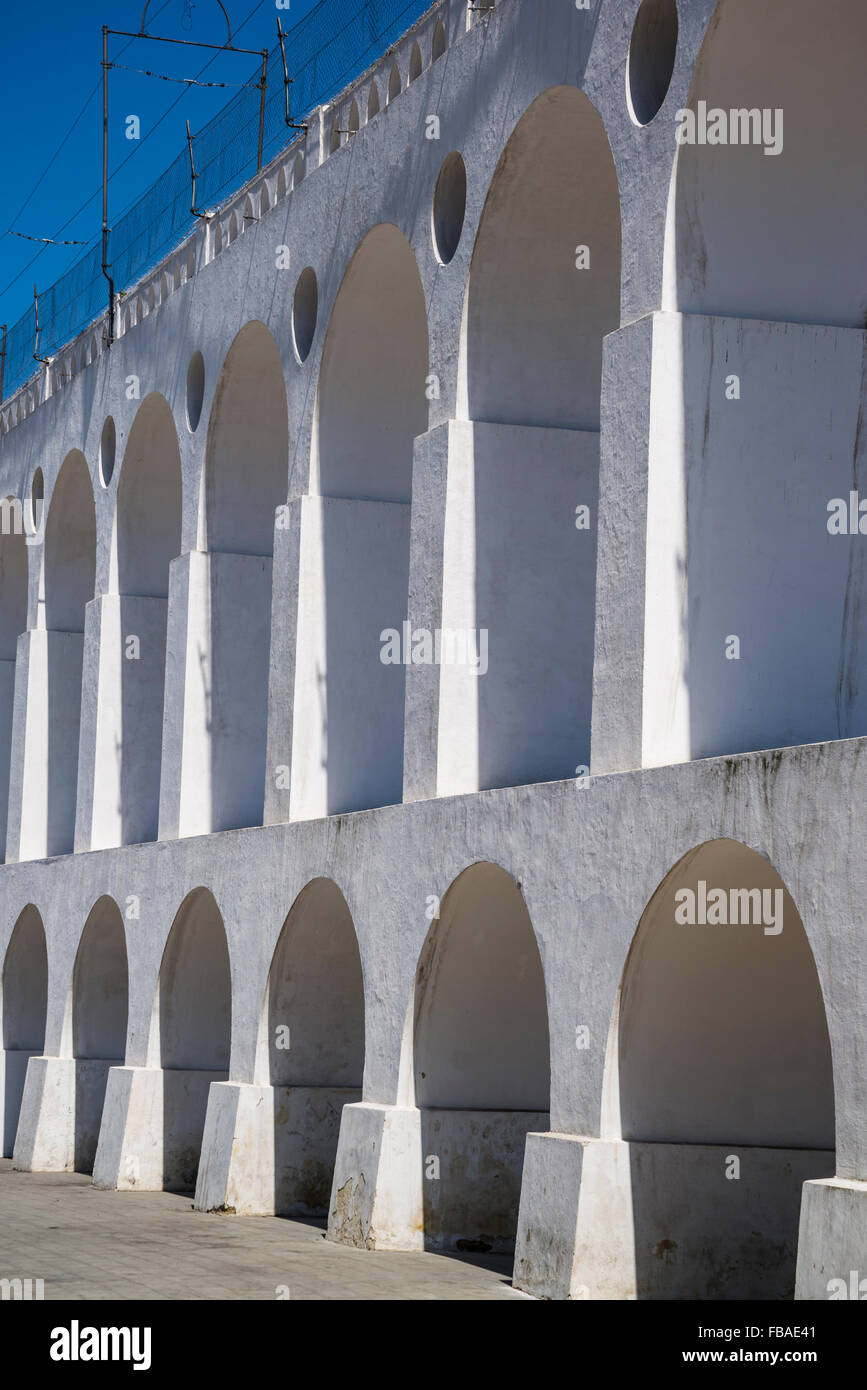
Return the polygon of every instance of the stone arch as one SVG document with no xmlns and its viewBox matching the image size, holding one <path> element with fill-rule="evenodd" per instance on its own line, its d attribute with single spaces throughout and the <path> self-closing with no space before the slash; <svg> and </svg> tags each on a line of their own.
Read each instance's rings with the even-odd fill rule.
<svg viewBox="0 0 867 1390">
<path fill-rule="evenodd" d="M 631 1180 L 632 1230 L 626 1230 L 632 1263 L 625 1282 L 639 1298 L 787 1298 L 793 1295 L 801 1185 L 806 1179 L 833 1176 L 835 1133 L 832 1057 L 821 987 L 806 930 L 785 884 L 767 860 L 743 844 L 724 839 L 707 842 L 684 856 L 663 880 L 640 919 L 625 967 L 609 1040 L 602 1137 L 623 1144 Z M 683 1206 L 683 1191 L 691 1192 L 688 1213 Z"/>
<path fill-rule="evenodd" d="M 367 234 L 351 260 L 333 309 L 324 344 L 315 411 L 311 490 L 320 494 L 306 511 L 305 569 L 302 578 L 312 604 L 323 606 L 324 618 L 300 620 L 297 665 L 302 694 L 296 706 L 292 780 L 294 815 L 321 815 L 398 802 L 402 796 L 404 669 L 382 663 L 380 633 L 387 628 L 399 630 L 407 612 L 410 507 L 414 439 L 428 429 L 428 408 L 425 389 L 428 360 L 426 305 L 419 272 L 409 243 L 395 226 L 382 223 Z"/>
<path fill-rule="evenodd" d="M 0 852 L 5 853 L 10 770 L 12 750 L 12 731 L 15 679 L 18 639 L 27 626 L 28 582 L 28 556 L 20 504 L 17 499 L 7 498 L 2 513 L 11 518 L 12 526 L 0 538 Z"/>
<path fill-rule="evenodd" d="M 360 127 L 360 115 L 357 101 L 353 100 L 350 107 L 348 121 L 348 131 L 350 136 L 356 134 Z"/>
<path fill-rule="evenodd" d="M 417 41 L 413 45 L 410 58 L 408 81 L 410 84 L 422 75 L 423 63 L 421 49 Z"/>
<path fill-rule="evenodd" d="M 281 165 L 278 173 L 276 191 L 276 200 L 279 201 L 286 196 L 287 190 L 285 167 Z"/>
<path fill-rule="evenodd" d="M 473 422 L 463 446 L 470 504 L 456 503 L 446 518 L 446 553 L 452 558 L 444 579 L 443 628 L 473 634 L 470 659 L 443 666 L 440 683 L 438 792 L 445 794 L 564 778 L 589 763 L 595 611 L 596 545 L 603 338 L 620 323 L 620 209 L 616 170 L 603 122 L 587 96 L 572 87 L 556 87 L 539 96 L 518 122 L 501 156 L 485 202 L 471 261 L 462 328 L 458 415 Z"/>
<path fill-rule="evenodd" d="M 339 120 L 337 115 L 335 115 L 332 122 L 329 145 L 329 154 L 333 154 L 340 148 L 342 141 L 341 132 L 339 126 Z"/>
<path fill-rule="evenodd" d="M 259 1044 L 267 1050 L 267 1074 L 274 1093 L 274 1209 L 281 1214 L 323 1214 L 327 1212 L 343 1105 L 361 1100 L 364 1063 L 364 990 L 361 959 L 354 924 L 342 892 L 331 880 L 321 878 L 310 882 L 296 899 L 284 923 L 270 967 Z"/>
<path fill-rule="evenodd" d="M 245 201 L 241 225 L 241 232 L 246 231 L 255 220 L 252 198 L 248 195 Z"/>
<path fill-rule="evenodd" d="M 367 111 L 367 118 L 369 122 L 380 110 L 380 102 L 378 86 L 376 82 L 372 80 L 368 98 Z"/>
<path fill-rule="evenodd" d="M 209 420 L 204 469 L 204 490 L 210 600 L 199 621 L 208 628 L 203 644 L 208 653 L 207 696 L 201 707 L 201 727 L 194 737 L 201 740 L 201 755 L 210 769 L 209 806 L 201 800 L 191 825 L 202 831 L 261 824 L 264 801 L 266 724 L 270 637 L 272 556 L 277 507 L 286 503 L 288 483 L 288 412 L 281 357 L 270 331 L 261 322 L 251 321 L 236 335 L 223 364 Z"/>
<path fill-rule="evenodd" d="M 152 392 L 139 406 L 127 442 L 118 485 L 113 537 L 112 576 L 113 594 L 103 601 L 103 611 L 117 610 L 110 629 L 117 645 L 101 682 L 95 773 L 92 848 L 156 840 L 158 827 L 166 645 L 170 565 L 181 549 L 182 480 L 180 452 L 172 411 L 162 394 Z"/>
<path fill-rule="evenodd" d="M 401 93 L 402 87 L 402 82 L 400 70 L 397 61 L 395 60 L 390 71 L 387 93 L 387 101 L 389 104 Z"/>
<path fill-rule="evenodd" d="M 124 923 L 119 908 L 111 897 L 105 896 L 97 901 L 87 918 L 75 958 L 71 991 L 71 1049 L 75 1064 L 74 1129 L 74 1167 L 78 1172 L 93 1172 L 109 1070 L 112 1065 L 122 1065 L 125 1056 L 128 1004 L 128 968 Z"/>
<path fill-rule="evenodd" d="M 45 681 L 48 701 L 48 745 L 46 761 L 44 749 L 33 748 L 34 770 L 44 760 L 44 770 L 25 797 L 22 814 L 22 840 L 36 853 L 63 854 L 73 849 L 77 785 L 82 671 L 86 607 L 94 598 L 96 535 L 95 510 L 91 477 L 84 455 L 75 450 L 65 458 L 53 490 L 46 520 L 43 563 Z"/>
<path fill-rule="evenodd" d="M 217 221 L 214 232 L 214 239 L 213 243 L 215 256 L 219 254 L 223 248 L 223 233 L 221 224 Z"/>
<path fill-rule="evenodd" d="M 867 183 L 851 176 L 860 166 L 862 54 L 867 43 L 867 13 L 858 0 L 827 0 L 820 25 L 808 0 L 792 0 L 782 27 L 775 6 L 755 7 L 749 0 L 719 0 L 695 68 L 687 109 L 697 117 L 700 99 L 708 112 L 725 111 L 725 128 L 714 119 L 707 132 L 712 140 L 725 133 L 727 144 L 682 144 L 678 151 L 668 233 L 665 306 L 688 312 L 767 320 L 864 328 L 867 324 L 867 274 L 863 252 L 863 229 L 867 219 Z M 749 144 L 733 138 L 730 111 L 757 112 L 749 123 Z M 818 103 L 810 94 L 818 71 L 834 75 Z M 737 136 L 748 129 L 738 117 Z M 759 130 L 767 110 L 767 131 Z M 780 151 L 766 156 L 765 147 Z"/>
<path fill-rule="evenodd" d="M 303 182 L 305 175 L 305 163 L 303 155 L 300 152 L 296 157 L 293 167 L 293 189 L 297 187 Z"/>
<path fill-rule="evenodd" d="M 267 180 L 263 180 L 260 197 L 260 216 L 269 210 L 271 204 L 268 184 Z"/>
<path fill-rule="evenodd" d="M 230 218 L 227 239 L 227 244 L 230 244 L 237 239 L 239 232 L 239 227 L 237 215 L 234 211 Z"/>
<path fill-rule="evenodd" d="M 163 1187 L 191 1191 L 195 1186 L 210 1084 L 228 1078 L 231 1039 L 231 975 L 228 945 L 222 918 L 212 893 L 200 887 L 186 896 L 175 918 L 162 957 L 152 1031 L 152 1045 L 163 1071 Z"/>
<path fill-rule="evenodd" d="M 0 1077 L 2 1088 L 3 1157 L 12 1157 L 29 1057 L 41 1055 L 44 1049 L 47 1008 L 48 968 L 46 939 L 41 915 L 30 903 L 19 915 L 10 938 L 3 965 L 0 1010 L 2 1017 L 3 1068 Z"/>
<path fill-rule="evenodd" d="M 549 1129 L 550 1058 L 547 1004 L 542 963 L 534 930 L 519 888 L 502 867 L 480 862 L 465 870 L 450 887 L 425 941 L 416 972 L 413 1009 L 413 1073 L 415 1100 L 421 1112 L 422 1154 L 440 1156 L 439 1181 L 423 1182 L 425 1244 L 435 1248 L 466 1248 L 506 1253 L 514 1250 L 526 1133 Z"/>
</svg>

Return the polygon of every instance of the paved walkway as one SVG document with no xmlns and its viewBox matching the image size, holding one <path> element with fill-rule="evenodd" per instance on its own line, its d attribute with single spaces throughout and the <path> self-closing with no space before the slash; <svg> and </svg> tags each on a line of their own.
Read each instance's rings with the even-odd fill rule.
<svg viewBox="0 0 867 1390">
<path fill-rule="evenodd" d="M 81 1300 L 218 1299 L 273 1300 L 280 1296 L 296 1300 L 495 1300 L 530 1301 L 510 1287 L 511 1260 L 494 1257 L 453 1258 L 438 1255 L 357 1251 L 325 1241 L 322 1225 L 274 1218 L 240 1218 L 192 1211 L 191 1198 L 167 1193 L 95 1191 L 86 1175 L 12 1172 L 11 1160 L 0 1160 L 0 1278 L 44 1279 L 45 1298 Z"/>
</svg>

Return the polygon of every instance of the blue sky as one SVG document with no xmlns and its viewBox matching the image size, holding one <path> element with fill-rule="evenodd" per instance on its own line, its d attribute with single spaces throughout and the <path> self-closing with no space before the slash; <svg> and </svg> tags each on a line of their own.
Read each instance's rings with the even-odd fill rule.
<svg viewBox="0 0 867 1390">
<path fill-rule="evenodd" d="M 31 236 L 94 240 L 101 227 L 102 131 L 101 52 L 103 23 L 120 30 L 139 31 L 144 0 L 78 0 L 73 4 L 47 0 L 39 5 L 4 5 L 0 67 L 0 128 L 5 134 L 2 156 L 4 184 L 0 218 L 0 322 L 13 323 L 32 303 L 34 281 L 47 288 L 83 253 L 84 246 L 40 246 L 7 234 L 8 227 Z M 185 119 L 196 132 L 233 94 L 235 88 L 193 89 L 115 69 L 110 76 L 110 169 L 110 221 L 135 199 L 186 146 Z M 208 64 L 201 80 L 244 82 L 259 74 L 257 58 L 136 40 L 122 52 L 129 39 L 111 37 L 110 58 L 128 66 L 193 78 Z M 149 0 L 147 31 L 179 38 L 224 43 L 227 28 L 217 0 Z M 275 0 L 224 0 L 232 23 L 234 44 L 256 50 L 275 45 L 278 12 L 285 31 L 315 7 L 319 0 L 291 0 L 289 9 L 276 10 Z M 139 115 L 142 139 L 136 142 L 125 139 L 126 115 Z"/>
</svg>

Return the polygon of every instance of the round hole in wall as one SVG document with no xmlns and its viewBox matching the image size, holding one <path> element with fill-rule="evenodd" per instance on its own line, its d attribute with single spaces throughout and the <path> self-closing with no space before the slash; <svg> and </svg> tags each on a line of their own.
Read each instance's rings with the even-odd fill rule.
<svg viewBox="0 0 867 1390">
<path fill-rule="evenodd" d="M 203 358 L 200 351 L 196 351 L 191 358 L 188 368 L 186 387 L 186 410 L 188 427 L 191 432 L 196 431 L 201 415 L 205 386 L 205 370 Z"/>
<path fill-rule="evenodd" d="M 463 228 L 466 209 L 467 183 L 466 168 L 461 154 L 453 150 L 445 159 L 438 177 L 433 200 L 433 232 L 436 254 L 441 264 L 446 265 L 453 259 L 459 244 Z"/>
<path fill-rule="evenodd" d="M 296 285 L 293 308 L 292 327 L 294 350 L 299 363 L 303 363 L 309 355 L 315 333 L 318 313 L 318 285 L 315 273 L 311 267 L 307 267 L 301 274 Z"/>
<path fill-rule="evenodd" d="M 649 124 L 660 110 L 667 94 L 675 64 L 679 24 L 676 0 L 643 0 L 637 15 L 631 38 L 627 71 L 627 94 L 630 113 L 634 122 L 642 126 Z"/>
<path fill-rule="evenodd" d="M 116 430 L 114 420 L 110 415 L 105 421 L 102 432 L 99 453 L 99 470 L 100 480 L 104 488 L 108 487 L 114 471 L 116 450 Z"/>
<path fill-rule="evenodd" d="M 41 524 L 44 498 L 44 478 L 41 468 L 37 467 L 32 478 L 30 494 L 30 523 L 31 531 L 34 535 L 39 532 Z"/>
</svg>

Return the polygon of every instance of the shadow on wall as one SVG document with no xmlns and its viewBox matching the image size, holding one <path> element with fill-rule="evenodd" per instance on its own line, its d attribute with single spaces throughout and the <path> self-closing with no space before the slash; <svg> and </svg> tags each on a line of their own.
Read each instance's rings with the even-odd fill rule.
<svg viewBox="0 0 867 1390">
<path fill-rule="evenodd" d="M 619 1004 L 615 1077 L 609 1072 L 606 1093 L 619 1093 L 619 1122 L 628 1150 L 631 1193 L 622 1194 L 631 1210 L 631 1231 L 636 1295 L 643 1299 L 785 1299 L 793 1297 L 801 1188 L 806 1179 L 833 1176 L 835 1133 L 831 1051 L 820 984 L 806 932 L 788 890 L 766 860 L 741 844 L 721 839 L 704 845 L 682 858 L 661 885 L 641 918 L 625 968 Z"/>
<path fill-rule="evenodd" d="M 185 899 L 175 919 L 162 958 L 154 1020 L 158 1027 L 160 1063 L 163 1070 L 163 1188 L 192 1193 L 195 1188 L 210 1084 L 228 1078 L 231 1038 L 231 983 L 229 953 L 224 926 L 214 898 L 208 890 L 199 887 Z"/>
<path fill-rule="evenodd" d="M 333 882 L 319 878 L 303 889 L 286 920 L 273 958 L 263 1019 L 267 1026 L 267 1045 L 274 1110 L 274 1211 L 281 1215 L 327 1216 L 343 1105 L 361 1101 L 364 1063 L 364 992 L 361 962 L 353 921 L 343 895 Z"/>
<path fill-rule="evenodd" d="M 115 801 L 119 823 L 106 828 L 112 836 L 108 843 L 125 844 L 156 840 L 158 826 L 170 564 L 180 554 L 182 489 L 180 452 L 173 417 L 167 401 L 155 392 L 141 403 L 131 430 L 119 481 L 115 527 L 121 683 L 121 726 L 113 732 L 119 763 Z M 130 639 L 139 638 L 139 657 L 128 656 Z M 100 811 L 99 798 L 95 798 L 95 819 Z"/>
<path fill-rule="evenodd" d="M 253 320 L 238 333 L 227 355 L 218 384 L 208 428 L 205 475 L 208 558 L 208 626 L 202 703 L 210 789 L 207 828 L 213 831 L 263 823 L 268 679 L 270 650 L 272 561 L 277 507 L 286 502 L 288 482 L 288 413 L 281 358 L 273 337 L 264 324 Z"/>
<path fill-rule="evenodd" d="M 367 234 L 352 259 L 335 302 L 323 351 L 315 419 L 311 497 L 304 499 L 297 691 L 293 753 L 293 817 L 322 816 L 398 803 L 403 799 L 404 666 L 382 664 L 382 631 L 400 627 L 407 616 L 413 441 L 428 428 L 428 345 L 426 307 L 420 276 L 410 245 L 396 226 L 380 225 Z"/>
<path fill-rule="evenodd" d="M 12 933 L 5 957 L 2 979 L 2 1017 L 3 1071 L 0 1081 L 2 1091 L 3 1157 L 12 1157 L 29 1057 L 41 1055 L 44 1049 L 47 1006 L 48 972 L 46 938 L 40 914 L 34 906 L 28 905 L 19 916 Z"/>
<path fill-rule="evenodd" d="M 867 492 L 861 421 L 865 399 L 864 351 L 860 333 L 867 323 L 867 272 L 863 249 L 867 186 L 860 171 L 862 56 L 867 39 L 867 11 L 859 0 L 828 0 L 818 23 L 810 0 L 756 6 L 749 0 L 721 0 L 700 53 L 687 106 L 697 114 L 699 100 L 726 113 L 726 144 L 685 144 L 679 149 L 667 241 L 664 307 L 684 311 L 680 334 L 659 350 L 659 379 L 683 383 L 672 427 L 658 411 L 653 468 L 661 470 L 659 534 L 668 531 L 679 568 L 660 578 L 669 619 L 648 647 L 669 653 L 659 665 L 659 710 L 645 762 L 657 763 L 861 735 L 867 727 L 867 666 L 858 635 L 863 626 L 865 570 L 861 537 L 828 534 L 829 501 Z M 741 108 L 757 112 L 746 142 L 728 114 Z"/>
<path fill-rule="evenodd" d="M 124 923 L 119 909 L 111 898 L 103 897 L 96 903 L 87 920 L 76 956 L 72 986 L 72 1054 L 75 1060 L 74 1142 L 74 1167 L 77 1172 L 92 1173 L 97 1148 L 109 1068 L 122 1065 L 125 1058 L 128 1003 L 128 973 Z"/>
<path fill-rule="evenodd" d="M 547 1007 L 541 961 L 532 925 L 520 893 L 511 877 L 496 865 L 481 863 L 469 868 L 456 880 L 443 900 L 440 919 L 433 923 L 419 961 L 414 992 L 414 1077 L 416 1102 L 421 1112 L 424 1232 L 426 1248 L 481 1253 L 514 1253 L 526 1133 L 549 1129 L 550 1066 Z"/>
<path fill-rule="evenodd" d="M 588 98 L 574 87 L 556 87 L 538 97 L 515 128 L 501 157 L 486 200 L 473 254 L 464 315 L 458 414 L 474 423 L 449 474 L 466 476 L 447 517 L 444 627 L 487 633 L 488 671 L 482 678 L 460 665 L 443 667 L 441 678 L 441 793 L 445 794 L 569 777 L 589 759 L 594 629 L 602 338 L 619 326 L 621 229 L 617 175 L 602 119 Z M 466 728 L 473 730 L 475 747 L 466 745 Z"/>
</svg>

